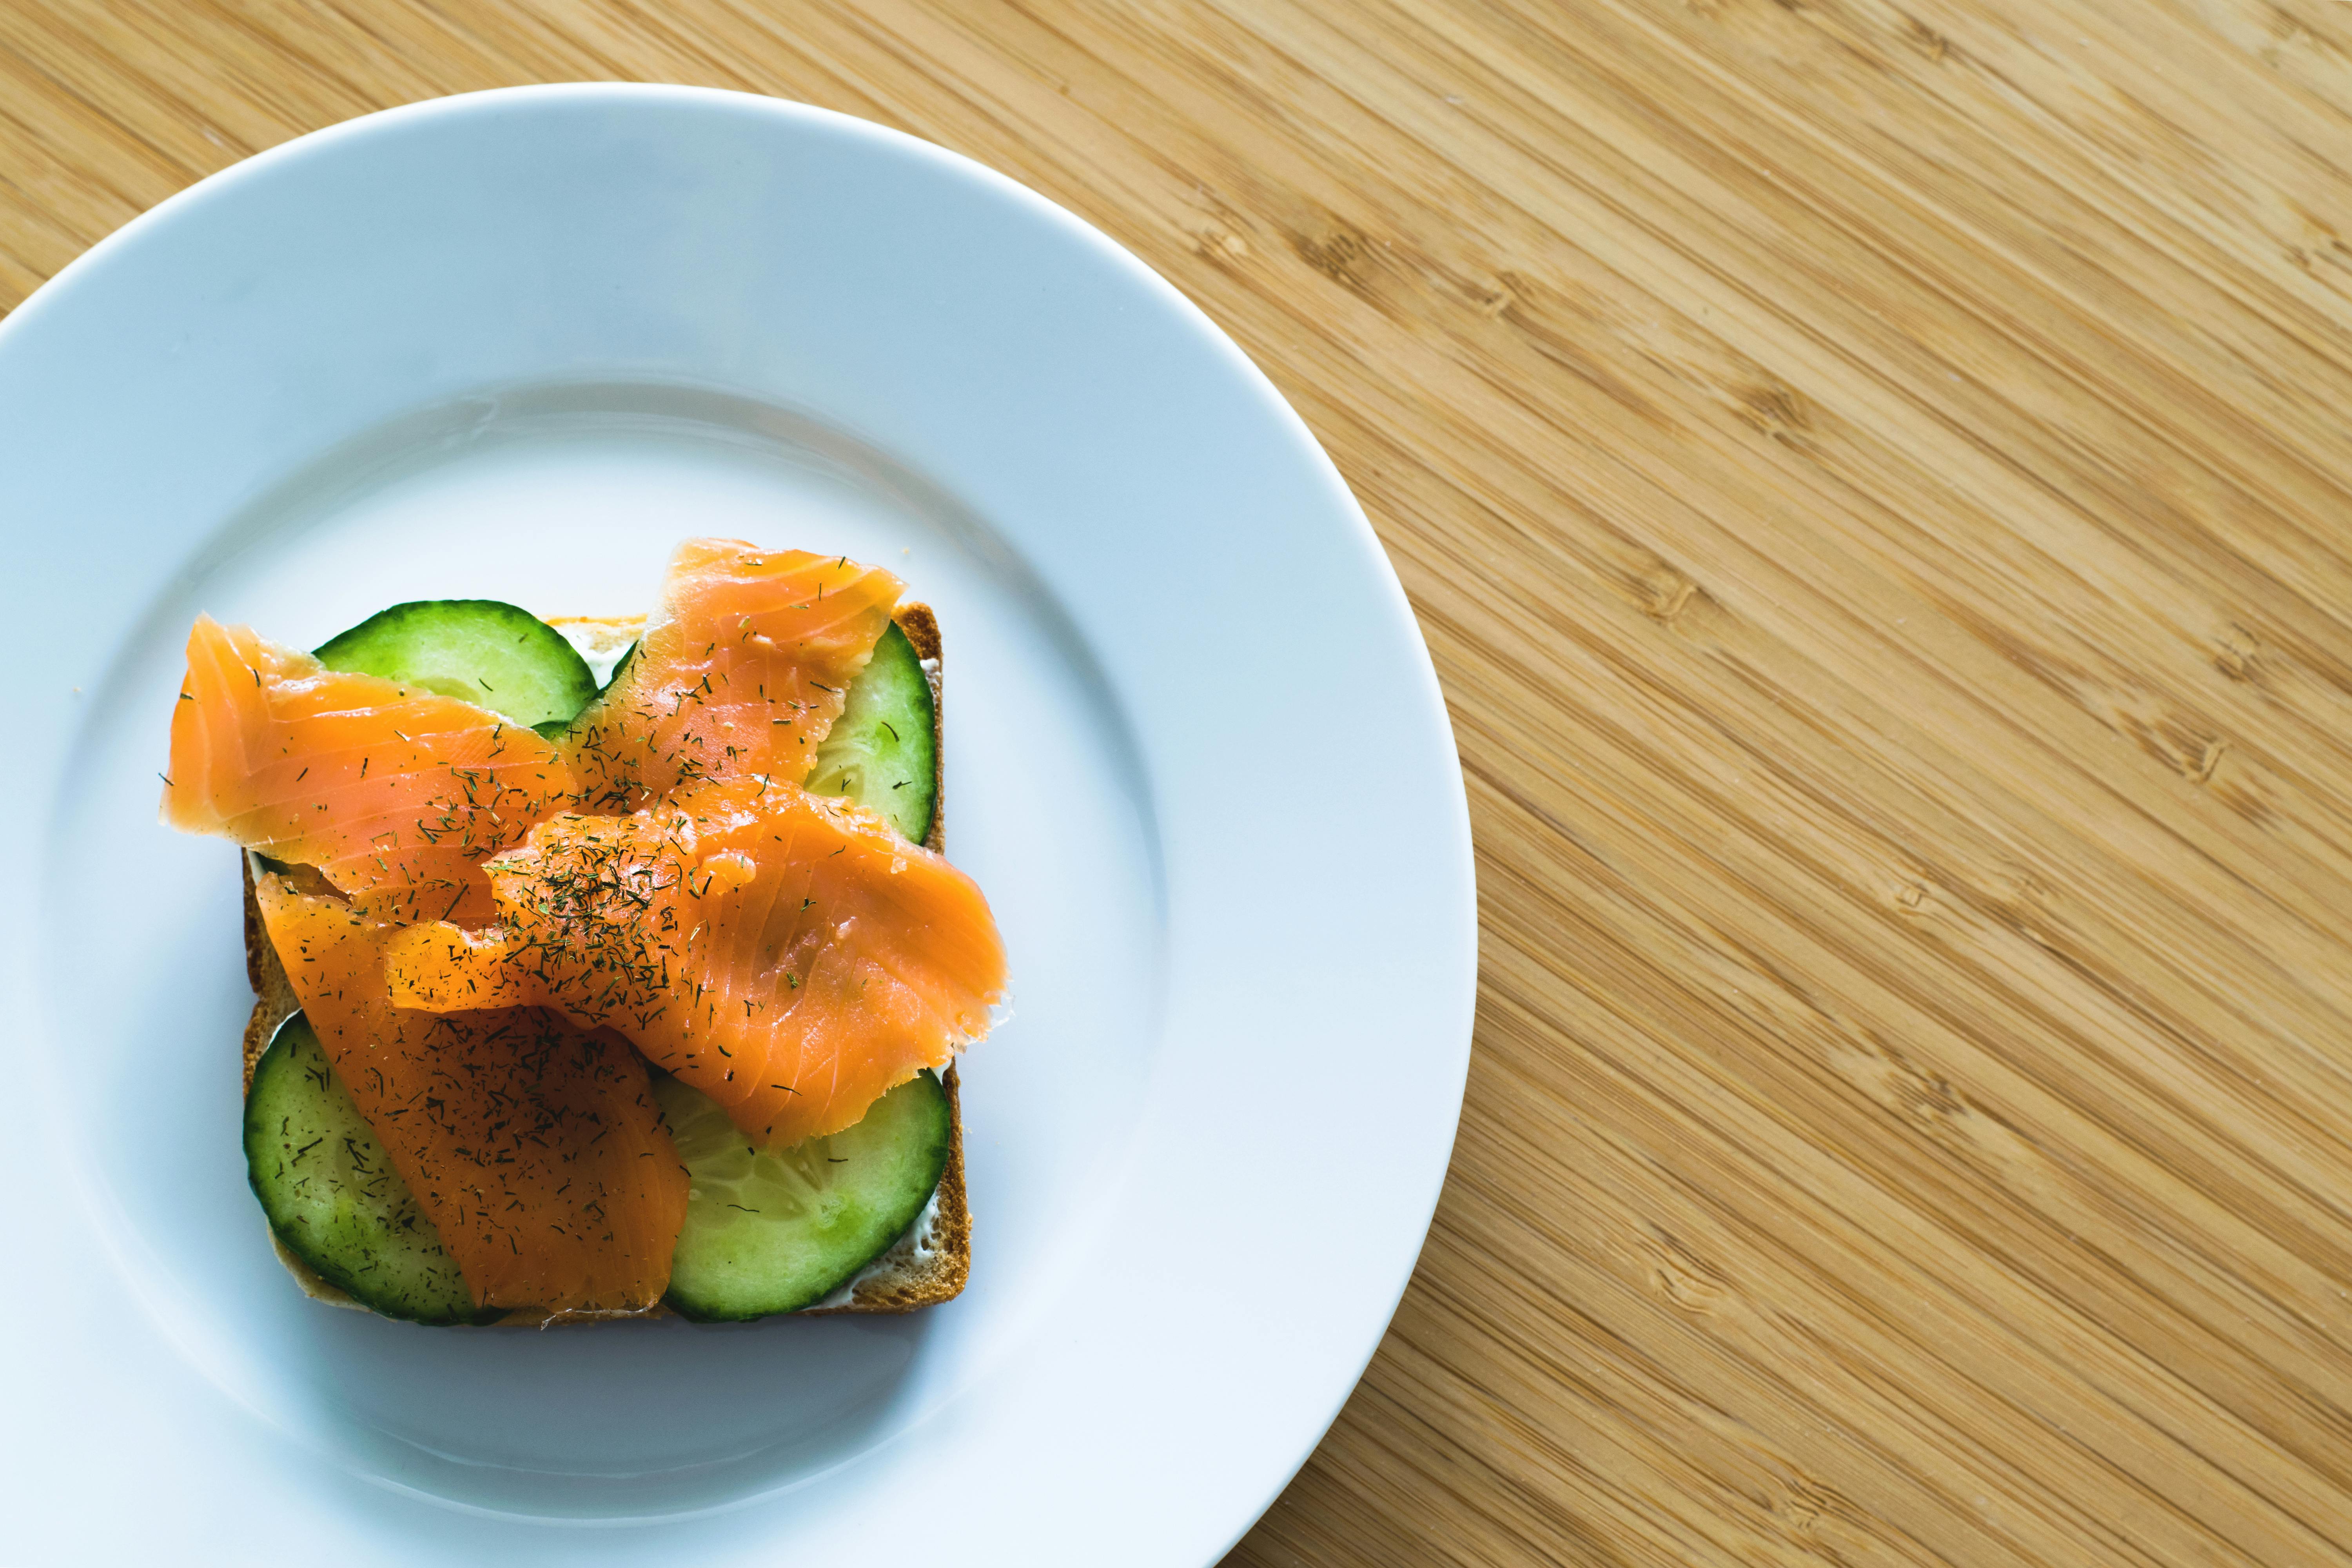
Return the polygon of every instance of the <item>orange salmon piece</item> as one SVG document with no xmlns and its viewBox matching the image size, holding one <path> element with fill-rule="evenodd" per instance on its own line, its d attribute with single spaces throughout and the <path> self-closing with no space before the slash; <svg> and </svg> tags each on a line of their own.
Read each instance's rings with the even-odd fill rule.
<svg viewBox="0 0 2352 1568">
<path fill-rule="evenodd" d="M 702 539 L 682 542 L 671 557 L 659 605 L 607 690 L 576 720 L 566 741 L 566 758 L 579 779 L 584 810 L 631 811 L 694 780 L 757 773 L 797 783 L 806 779 L 816 747 L 841 712 L 847 688 L 868 660 L 904 589 L 898 579 L 877 569 L 803 552 L 765 552 L 740 541 Z"/>
<path fill-rule="evenodd" d="M 331 896 L 302 892 L 290 879 L 267 873 L 256 879 L 256 898 L 291 984 L 335 1069 L 458 1268 L 477 1305 L 561 1311 L 642 1311 L 661 1299 L 688 1203 L 688 1178 L 651 1096 L 645 1065 L 624 1042 L 578 1030 L 552 1011 L 509 1008 L 434 1014 L 395 1008 L 385 980 L 384 952 L 398 928 Z"/>
<path fill-rule="evenodd" d="M 909 844 L 875 813 L 788 784 L 749 776 L 692 784 L 669 800 L 624 817 L 560 815 L 532 827 L 527 844 L 488 863 L 501 915 L 496 927 L 476 934 L 442 921 L 416 924 L 394 937 L 388 960 L 393 995 L 404 1006 L 442 1009 L 551 1005 L 583 1026 L 614 1028 L 653 1061 L 721 1104 L 747 1135 L 772 1147 L 851 1127 L 888 1089 L 983 1036 L 1005 989 L 1005 950 L 984 897 L 970 878 L 935 853 Z"/>
<path fill-rule="evenodd" d="M 364 900 L 379 913 L 478 921 L 494 909 L 478 861 L 520 840 L 530 825 L 572 794 L 575 783 L 550 741 L 478 705 L 372 676 L 328 671 L 314 658 L 199 615 L 189 638 L 187 672 L 173 716 L 162 817 L 174 828 L 224 837 L 277 860 L 317 867 L 336 888 Z"/>
</svg>

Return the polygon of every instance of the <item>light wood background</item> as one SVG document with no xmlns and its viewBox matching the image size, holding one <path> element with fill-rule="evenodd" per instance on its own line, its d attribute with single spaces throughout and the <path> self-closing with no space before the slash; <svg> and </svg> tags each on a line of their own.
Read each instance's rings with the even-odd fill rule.
<svg viewBox="0 0 2352 1568">
<path fill-rule="evenodd" d="M 0 4 L 0 305 L 155 200 L 250 152 L 372 108 L 507 82 L 614 77 L 715 84 L 810 100 L 926 135 L 1024 180 L 1099 225 L 1185 289 L 1274 375 L 1357 488 L 1412 595 L 1453 707 L 1474 813 L 1485 921 L 1482 1011 L 1457 1158 L 1420 1272 L 1369 1375 L 1314 1460 L 1231 1560 L 1241 1564 L 2352 1563 L 2352 14 L 2339 0 L 1275 0 L 780 5 L 768 0 Z"/>
</svg>

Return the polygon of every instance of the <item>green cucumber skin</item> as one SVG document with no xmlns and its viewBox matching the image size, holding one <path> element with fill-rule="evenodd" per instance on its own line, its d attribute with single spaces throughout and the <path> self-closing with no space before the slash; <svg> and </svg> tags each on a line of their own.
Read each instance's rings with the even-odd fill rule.
<svg viewBox="0 0 2352 1568">
<path fill-rule="evenodd" d="M 618 681 L 625 671 L 629 669 L 638 656 L 642 644 L 642 638 L 631 642 L 613 666 L 603 686 L 598 689 L 599 694 L 613 688 Z"/>
<path fill-rule="evenodd" d="M 814 794 L 850 797 L 881 814 L 910 842 L 922 845 L 929 837 L 937 795 L 937 734 L 934 700 L 928 675 L 905 632 L 894 623 L 883 633 L 868 662 L 846 691 L 844 710 L 819 747 L 806 786 Z"/>
<path fill-rule="evenodd" d="M 599 689 L 584 659 L 553 627 L 516 605 L 491 600 L 432 600 L 404 603 L 385 610 L 320 646 L 315 654 L 330 670 L 378 676 L 477 703 L 520 725 L 559 734 Z"/>
<path fill-rule="evenodd" d="M 343 1087 L 304 1016 L 298 1012 L 282 1024 L 256 1067 L 243 1120 L 248 1181 L 273 1230 L 283 1243 L 320 1277 L 380 1314 L 430 1326 L 488 1323 L 504 1316 L 504 1310 L 475 1308 L 457 1268 Z"/>
<path fill-rule="evenodd" d="M 945 1171 L 952 1139 L 951 1110 L 938 1075 L 926 1069 L 884 1096 L 854 1128 L 767 1155 L 755 1155 L 715 1103 L 673 1079 L 657 1078 L 654 1089 L 692 1178 L 688 1210 L 674 1258 L 667 1304 L 680 1315 L 699 1322 L 743 1321 L 798 1310 L 824 1300 L 898 1242 L 919 1216 Z"/>
</svg>

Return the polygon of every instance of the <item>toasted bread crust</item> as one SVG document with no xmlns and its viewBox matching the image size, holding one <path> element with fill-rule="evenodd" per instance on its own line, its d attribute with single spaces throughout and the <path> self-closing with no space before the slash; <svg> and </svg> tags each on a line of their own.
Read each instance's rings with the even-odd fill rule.
<svg viewBox="0 0 2352 1568">
<path fill-rule="evenodd" d="M 806 1309 L 797 1315 L 898 1314 L 954 1299 L 968 1283 L 971 1263 L 971 1217 L 966 1189 L 958 1070 L 952 1061 L 941 1076 L 950 1109 L 950 1145 L 928 1225 L 919 1224 L 856 1279 L 845 1301 Z M 244 1086 L 248 1092 L 257 1064 L 278 1027 L 299 1009 L 281 961 L 268 939 L 255 894 L 253 858 L 240 852 L 243 873 L 243 919 L 248 979 L 257 998 L 241 1046 Z M 927 604 L 902 605 L 895 618 L 923 664 L 934 698 L 935 812 L 925 847 L 943 850 L 944 781 L 940 639 L 936 619 Z M 278 1256 L 307 1295 L 322 1302 L 363 1310 L 369 1310 L 319 1275 L 271 1234 Z M 536 1310 L 520 1309 L 493 1326 L 550 1326 L 669 1315 L 658 1303 L 645 1313 L 561 1315 L 552 1319 Z M 551 618 L 558 626 L 589 624 L 635 631 L 643 618 Z"/>
</svg>

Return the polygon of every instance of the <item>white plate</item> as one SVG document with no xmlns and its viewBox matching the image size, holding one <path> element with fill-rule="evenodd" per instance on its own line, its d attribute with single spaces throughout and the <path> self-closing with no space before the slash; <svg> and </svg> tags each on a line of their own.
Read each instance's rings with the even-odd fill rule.
<svg viewBox="0 0 2352 1568">
<path fill-rule="evenodd" d="M 100 244 L 0 325 L 0 509 L 15 636 L 0 791 L 24 838 L 5 862 L 6 1082 L 23 1103 L 0 1150 L 11 1285 L 3 1308 L 10 1552 L 38 1562 L 164 1561 L 847 1562 L 862 1552 L 959 1563 L 1202 1564 L 1229 1546 L 1307 1457 L 1369 1359 L 1410 1274 L 1448 1161 L 1466 1064 L 1475 980 L 1475 903 L 1465 801 L 1441 696 L 1405 600 L 1357 505 L 1301 422 L 1232 343 L 1160 279 L 1069 214 L 977 165 L 895 132 L 810 108 L 714 91 L 598 86 L 503 91 L 401 109 L 305 138 L 202 183 Z M 233 855 L 155 825 L 157 784 L 186 626 L 199 608 L 305 645 L 402 597 L 495 595 L 551 614 L 641 610 L 673 541 L 698 532 L 844 552 L 889 564 L 937 605 L 946 637 L 949 849 L 988 889 L 1009 938 L 1018 1014 L 966 1064 L 977 1267 L 961 1300 L 910 1318 L 530 1332 L 426 1331 L 310 1304 L 273 1262 L 237 1154 L 236 1039 L 245 1011 Z"/>
</svg>

